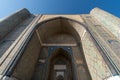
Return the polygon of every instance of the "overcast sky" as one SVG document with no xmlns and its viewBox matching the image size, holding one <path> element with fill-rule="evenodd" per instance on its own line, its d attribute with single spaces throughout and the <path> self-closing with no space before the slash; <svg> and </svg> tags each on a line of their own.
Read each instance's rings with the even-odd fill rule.
<svg viewBox="0 0 120 80">
<path fill-rule="evenodd" d="M 0 19 L 10 15 L 11 14 L 18 10 L 22 8 L 27 8 L 31 13 L 38 14 L 86 14 L 90 12 L 90 10 L 94 8 L 94 7 L 98 7 L 115 15 L 119 17 L 120 17 L 120 0 L 0 0 Z"/>
</svg>

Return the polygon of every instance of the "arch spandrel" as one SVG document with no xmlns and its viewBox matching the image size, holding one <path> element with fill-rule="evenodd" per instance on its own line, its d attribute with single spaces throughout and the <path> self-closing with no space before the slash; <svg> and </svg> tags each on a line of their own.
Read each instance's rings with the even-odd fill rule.
<svg viewBox="0 0 120 80">
<path fill-rule="evenodd" d="M 81 16 L 82 15 L 43 15 L 38 22 L 40 22 L 51 19 L 59 17 L 62 17 L 75 20 L 80 22 L 83 23 L 84 21 Z"/>
</svg>

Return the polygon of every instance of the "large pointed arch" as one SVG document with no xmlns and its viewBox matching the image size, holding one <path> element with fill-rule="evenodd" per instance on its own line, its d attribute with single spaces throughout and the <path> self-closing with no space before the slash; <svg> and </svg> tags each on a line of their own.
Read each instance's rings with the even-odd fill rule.
<svg viewBox="0 0 120 80">
<path fill-rule="evenodd" d="M 42 46 L 48 46 L 46 47 L 53 46 L 71 46 L 71 47 L 73 46 L 78 47 L 80 53 L 81 53 L 81 57 L 83 57 L 81 60 L 83 59 L 83 63 L 86 65 L 86 63 L 84 57 L 84 54 L 82 46 L 81 40 L 84 35 L 86 31 L 85 25 L 82 24 L 82 23 L 75 20 L 63 17 L 57 17 L 55 18 L 50 19 L 40 22 L 36 27 L 36 31 L 39 38 L 40 42 Z M 75 70 L 79 70 L 80 69 L 76 67 L 76 69 L 75 69 L 75 65 L 73 68 L 73 64 L 74 65 L 78 64 L 76 63 L 80 61 L 78 57 L 76 60 L 77 61 L 73 61 L 72 58 L 73 59 L 75 58 L 75 54 L 77 58 L 77 55 L 79 55 L 79 53 L 74 52 L 76 53 L 74 54 L 75 53 L 71 53 L 73 54 L 72 56 L 74 57 L 69 57 L 69 61 L 71 60 L 72 60 L 71 63 L 70 61 L 72 68 L 71 68 L 74 72 L 74 74 L 71 74 L 75 76 L 72 78 L 72 80 L 79 79 L 80 79 L 79 74 L 81 72 L 75 71 Z M 90 77 L 89 72 L 88 70 L 87 72 L 87 66 L 85 66 L 86 67 L 82 68 L 86 70 L 86 73 L 84 73 L 86 77 L 87 78 L 82 78 L 84 79 L 88 79 L 90 80 L 89 75 Z M 47 67 L 51 69 L 51 67 L 49 67 L 51 63 L 52 62 L 54 61 L 54 58 L 49 57 L 48 55 L 48 59 L 49 60 L 50 60 L 49 65 L 48 64 Z M 72 43 L 71 45 L 72 41 L 66 40 L 68 39 L 72 39 L 73 41 L 73 45 Z M 48 74 L 48 77 L 46 80 L 49 80 L 50 77 L 49 76 L 52 76 Z M 70 35 L 68 36 L 64 36 L 63 34 Z M 56 38 L 52 38 L 55 36 L 56 36 Z M 60 34 L 61 35 L 60 37 L 58 34 Z M 42 56 L 42 52 L 40 55 Z M 61 39 L 61 37 L 62 35 L 62 38 L 63 39 Z M 51 59 L 53 59 L 53 61 L 51 60 Z M 52 67 L 53 69 L 53 64 Z M 48 68 L 47 70 L 49 70 Z M 50 73 L 49 71 L 48 73 Z M 76 76 L 74 75 L 78 75 Z M 54 42 L 56 43 L 53 43 Z M 67 43 L 69 44 L 66 44 Z M 50 59 L 49 58 L 52 58 Z M 60 39 L 59 41 L 60 38 L 61 40 Z"/>
</svg>

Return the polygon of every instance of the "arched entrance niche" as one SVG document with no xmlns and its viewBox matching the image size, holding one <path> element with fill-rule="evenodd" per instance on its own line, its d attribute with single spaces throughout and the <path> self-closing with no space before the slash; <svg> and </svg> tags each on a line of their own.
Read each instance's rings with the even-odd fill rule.
<svg viewBox="0 0 120 80">
<path fill-rule="evenodd" d="M 84 56 L 81 40 L 81 38 L 83 34 L 86 30 L 81 23 L 78 22 L 67 18 L 62 17 L 58 17 L 56 18 L 50 19 L 39 23 L 36 27 L 35 30 L 39 39 L 40 43 L 42 47 L 41 48 L 40 56 L 39 57 L 39 61 L 42 61 L 42 65 L 43 67 L 41 68 L 42 70 L 35 70 L 39 73 L 38 71 L 41 71 L 39 75 L 38 78 L 42 80 L 55 80 L 59 79 L 68 80 L 89 80 L 91 79 L 87 76 L 90 76 L 87 67 Z M 69 54 L 69 53 L 63 49 L 60 48 L 60 49 L 55 50 L 55 52 L 49 55 L 49 48 L 53 46 L 57 47 L 61 46 L 62 47 L 71 47 L 72 52 L 73 50 L 72 56 L 67 54 Z M 69 74 L 70 79 L 67 77 L 65 77 L 66 71 L 68 76 Z M 42 72 L 42 76 L 43 77 L 39 78 L 41 75 L 40 75 Z M 38 65 L 39 69 L 40 67 L 41 65 Z M 82 75 L 84 75 L 84 78 L 82 78 Z M 61 67 L 62 65 L 62 68 L 60 68 Z M 74 64 L 74 68 L 73 66 Z M 59 71 L 59 67 L 60 69 Z M 43 73 L 42 71 L 43 70 Z"/>
<path fill-rule="evenodd" d="M 75 75 L 74 77 L 75 73 L 74 75 L 75 70 L 73 66 L 74 66 L 73 63 L 74 65 L 73 60 L 73 58 L 71 54 L 72 53 L 70 53 L 62 48 L 59 48 L 57 49 L 51 53 L 50 57 L 49 55 L 48 64 L 48 72 L 47 70 L 48 74 L 47 80 L 74 80 L 75 79 Z"/>
</svg>

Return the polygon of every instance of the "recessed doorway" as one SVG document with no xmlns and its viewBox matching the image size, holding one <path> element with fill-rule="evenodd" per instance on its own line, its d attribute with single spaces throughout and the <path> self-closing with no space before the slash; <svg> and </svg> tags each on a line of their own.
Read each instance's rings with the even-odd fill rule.
<svg viewBox="0 0 120 80">
<path fill-rule="evenodd" d="M 73 79 L 74 75 L 73 77 L 74 72 L 73 74 L 73 68 L 72 63 L 73 65 L 72 60 L 70 54 L 68 52 L 61 48 L 60 48 L 56 50 L 55 51 L 55 52 L 51 54 L 49 61 L 49 70 L 47 71 L 49 71 L 47 80 L 73 80 Z"/>
</svg>

